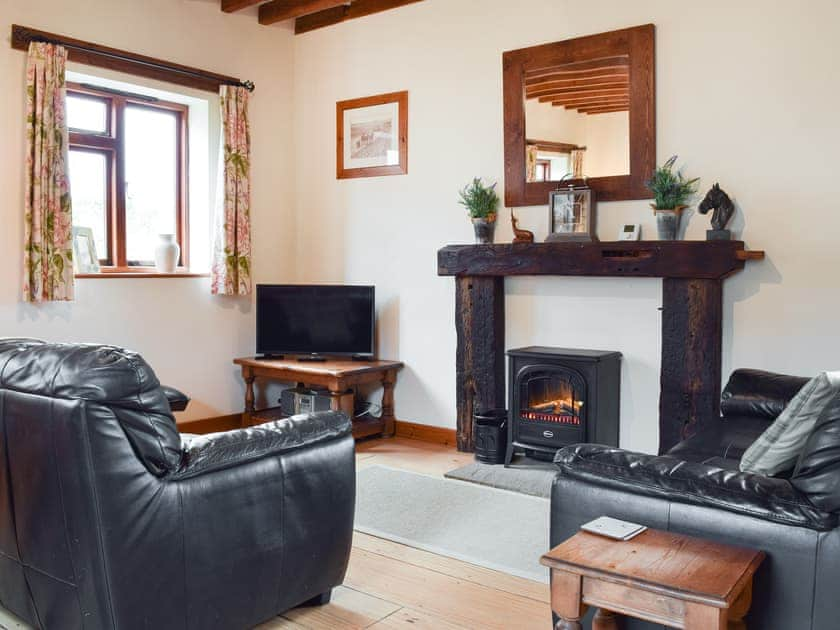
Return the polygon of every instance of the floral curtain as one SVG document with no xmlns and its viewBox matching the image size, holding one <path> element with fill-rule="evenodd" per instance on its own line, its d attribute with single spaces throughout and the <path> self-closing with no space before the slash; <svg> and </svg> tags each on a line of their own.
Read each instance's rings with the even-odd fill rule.
<svg viewBox="0 0 840 630">
<path fill-rule="evenodd" d="M 223 147 L 220 162 L 220 180 L 217 191 L 215 231 L 211 289 L 213 294 L 230 295 L 247 295 L 251 293 L 250 165 L 250 136 L 248 116 L 248 90 L 244 87 L 225 85 L 220 90 Z"/>
<path fill-rule="evenodd" d="M 71 203 L 67 171 L 68 151 L 68 132 L 65 115 L 65 68 L 67 53 L 63 47 L 46 43 L 32 42 L 29 47 L 26 74 L 26 122 L 27 126 L 26 153 L 25 225 L 23 299 L 28 302 L 69 301 L 74 299 L 74 274 L 72 254 L 72 222 Z"/>
<path fill-rule="evenodd" d="M 570 158 L 572 173 L 572 178 L 576 179 L 580 179 L 584 177 L 584 163 L 585 149 L 572 149 Z"/>
</svg>

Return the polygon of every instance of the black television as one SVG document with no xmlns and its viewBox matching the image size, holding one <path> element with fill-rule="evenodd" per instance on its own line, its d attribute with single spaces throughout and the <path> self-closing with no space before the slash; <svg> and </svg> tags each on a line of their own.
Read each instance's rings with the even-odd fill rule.
<svg viewBox="0 0 840 630">
<path fill-rule="evenodd" d="M 256 291 L 257 329 L 256 353 L 265 356 L 300 355 L 317 360 L 323 356 L 356 356 L 360 358 L 372 358 L 374 353 L 375 307 L 375 288 L 371 286 L 329 285 L 278 285 L 258 284 Z"/>
</svg>

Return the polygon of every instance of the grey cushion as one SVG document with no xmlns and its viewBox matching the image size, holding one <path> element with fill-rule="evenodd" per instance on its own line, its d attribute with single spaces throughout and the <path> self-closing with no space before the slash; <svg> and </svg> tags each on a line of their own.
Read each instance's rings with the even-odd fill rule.
<svg viewBox="0 0 840 630">
<path fill-rule="evenodd" d="M 809 436 L 822 412 L 840 389 L 840 372 L 823 372 L 806 383 L 775 420 L 744 453 L 740 465 L 740 471 L 773 476 L 793 468 Z"/>
</svg>

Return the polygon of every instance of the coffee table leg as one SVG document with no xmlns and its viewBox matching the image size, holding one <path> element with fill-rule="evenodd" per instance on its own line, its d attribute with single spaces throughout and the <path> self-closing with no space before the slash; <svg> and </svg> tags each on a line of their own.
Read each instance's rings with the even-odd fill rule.
<svg viewBox="0 0 840 630">
<path fill-rule="evenodd" d="M 594 615 L 592 627 L 593 630 L 619 630 L 619 615 L 612 611 L 601 608 L 599 608 Z"/>
<path fill-rule="evenodd" d="M 582 630 L 580 621 L 586 610 L 586 606 L 581 603 L 581 576 L 560 570 L 554 569 L 551 576 L 551 602 L 553 612 L 560 618 L 555 625 L 555 630 Z"/>
</svg>

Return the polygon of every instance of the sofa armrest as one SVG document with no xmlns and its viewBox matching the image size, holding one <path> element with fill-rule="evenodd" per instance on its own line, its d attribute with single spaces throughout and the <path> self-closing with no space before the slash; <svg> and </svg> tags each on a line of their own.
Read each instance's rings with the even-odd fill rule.
<svg viewBox="0 0 840 630">
<path fill-rule="evenodd" d="M 304 448 L 349 435 L 352 431 L 352 424 L 347 415 L 339 411 L 327 411 L 300 415 L 248 428 L 198 436 L 183 436 L 184 456 L 181 467 L 175 475 L 174 479 L 185 479 L 210 472 L 236 466 L 269 456 Z"/>
<path fill-rule="evenodd" d="M 189 397 L 178 389 L 165 385 L 161 385 L 161 388 L 170 406 L 171 412 L 180 412 L 186 410 L 187 407 L 190 401 Z"/>
<path fill-rule="evenodd" d="M 673 501 L 711 507 L 789 525 L 819 530 L 830 530 L 838 524 L 836 514 L 822 511 L 812 505 L 805 495 L 794 488 L 788 480 L 728 470 L 704 464 L 686 461 L 670 456 L 655 456 L 594 444 L 579 444 L 563 448 L 554 459 L 562 475 L 634 494 L 663 498 Z"/>
</svg>

